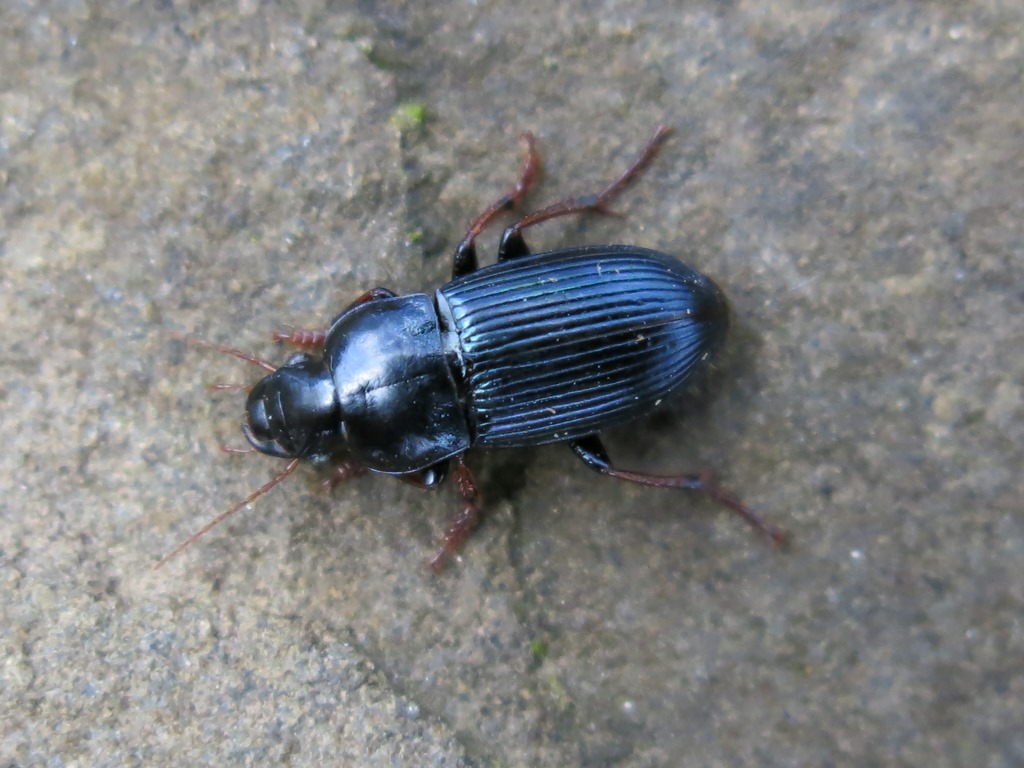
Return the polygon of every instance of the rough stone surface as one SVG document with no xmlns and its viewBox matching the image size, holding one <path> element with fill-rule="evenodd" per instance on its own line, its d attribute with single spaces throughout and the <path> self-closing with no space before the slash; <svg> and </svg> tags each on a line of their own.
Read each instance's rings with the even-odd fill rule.
<svg viewBox="0 0 1024 768">
<path fill-rule="evenodd" d="M 9 765 L 932 766 L 1024 765 L 1024 484 L 1024 78 L 1020 2 L 741 2 L 449 3 L 256 3 L 11 2 L 0 8 L 0 293 L 5 317 L 0 365 L 1 764 Z M 702 501 L 592 477 L 563 447 L 471 457 L 487 502 L 487 520 L 458 561 L 437 579 L 421 566 L 456 504 L 450 489 L 430 496 L 384 478 L 363 478 L 323 496 L 313 472 L 301 473 L 154 574 L 159 555 L 272 475 L 275 461 L 221 454 L 218 442 L 240 443 L 238 393 L 209 394 L 208 383 L 253 381 L 255 368 L 175 340 L 179 331 L 280 358 L 268 337 L 279 326 L 317 327 L 368 286 L 418 291 L 445 281 L 451 250 L 470 218 L 509 184 L 518 162 L 517 132 L 537 132 L 547 169 L 533 204 L 594 188 L 621 168 L 658 122 L 677 129 L 652 171 L 616 205 L 629 217 L 549 224 L 529 236 L 535 249 L 579 242 L 630 242 L 677 253 L 719 279 L 731 297 L 737 322 L 714 398 L 607 437 L 621 465 L 665 472 L 708 465 L 793 537 L 790 548 L 775 552 L 737 520 Z"/>
</svg>

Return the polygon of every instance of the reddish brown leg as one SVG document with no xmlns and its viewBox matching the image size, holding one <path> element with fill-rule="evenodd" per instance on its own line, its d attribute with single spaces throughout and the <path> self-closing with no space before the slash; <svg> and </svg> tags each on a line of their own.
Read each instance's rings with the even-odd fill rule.
<svg viewBox="0 0 1024 768">
<path fill-rule="evenodd" d="M 463 240 L 457 247 L 454 254 L 452 274 L 453 278 L 473 272 L 479 267 L 475 247 L 475 238 L 502 212 L 515 208 L 530 189 L 535 181 L 541 167 L 540 158 L 536 148 L 536 141 L 533 133 L 525 132 L 520 137 L 526 142 L 527 152 L 517 180 L 514 186 L 474 220 Z"/>
<path fill-rule="evenodd" d="M 429 567 L 437 573 L 441 571 L 445 561 L 459 550 L 469 535 L 479 523 L 481 499 L 473 477 L 465 463 L 463 456 L 457 456 L 455 460 L 454 482 L 464 504 L 462 510 L 454 517 L 445 533 L 441 549 L 437 553 L 428 563 Z"/>
<path fill-rule="evenodd" d="M 598 193 L 565 199 L 532 213 L 505 229 L 500 242 L 498 260 L 501 261 L 526 255 L 530 252 L 522 236 L 522 230 L 557 217 L 593 212 L 608 215 L 614 215 L 608 206 L 631 182 L 648 168 L 672 129 L 663 125 L 658 127 L 653 135 L 644 146 L 637 158 L 627 169 Z"/>
<path fill-rule="evenodd" d="M 364 466 L 354 462 L 344 462 L 333 467 L 331 475 L 321 482 L 321 489 L 329 492 L 338 485 L 351 479 L 364 475 L 369 470 Z"/>
<path fill-rule="evenodd" d="M 321 349 L 326 339 L 327 331 L 320 330 L 293 329 L 289 331 L 276 331 L 273 335 L 273 341 L 280 342 L 308 351 L 315 351 Z M 385 298 L 392 298 L 396 295 L 387 288 L 376 287 L 368 290 L 354 300 L 341 314 L 344 314 L 361 304 Z"/>
<path fill-rule="evenodd" d="M 698 492 L 739 515 L 749 524 L 769 537 L 777 545 L 783 544 L 785 539 L 784 532 L 762 518 L 731 492 L 715 484 L 709 471 L 675 476 L 652 475 L 616 469 L 612 465 L 609 457 L 598 437 L 592 436 L 569 442 L 570 447 L 586 465 L 602 474 L 646 486 L 661 488 L 672 488 Z"/>
</svg>

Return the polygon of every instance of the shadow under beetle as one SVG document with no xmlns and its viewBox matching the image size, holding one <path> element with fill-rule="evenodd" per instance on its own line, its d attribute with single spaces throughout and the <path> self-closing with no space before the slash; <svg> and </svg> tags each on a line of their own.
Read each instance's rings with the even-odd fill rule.
<svg viewBox="0 0 1024 768">
<path fill-rule="evenodd" d="M 451 469 L 463 506 L 446 531 L 441 548 L 428 564 L 438 571 L 480 521 L 480 496 L 463 456 L 471 447 L 512 448 L 563 442 L 590 468 L 602 474 L 647 486 L 697 491 L 737 513 L 779 544 L 784 536 L 731 493 L 715 484 L 707 472 L 663 477 L 615 468 L 597 433 L 645 415 L 687 382 L 719 350 L 728 329 L 728 305 L 714 281 L 667 254 L 629 245 L 575 246 L 532 255 L 523 238 L 523 230 L 554 218 L 588 212 L 608 214 L 610 202 L 651 163 L 670 131 L 661 125 L 629 168 L 597 194 L 565 199 L 526 216 L 503 230 L 496 264 L 479 269 L 474 240 L 500 213 L 516 207 L 534 183 L 541 164 L 532 133 L 523 134 L 528 151 L 515 186 L 475 219 L 455 251 L 451 281 L 432 294 L 397 295 L 385 288 L 373 288 L 358 298 L 323 331 L 278 332 L 274 338 L 305 350 L 278 367 L 229 347 L 190 340 L 259 365 L 270 373 L 249 389 L 243 433 L 255 451 L 291 461 L 278 476 L 204 526 L 158 563 L 158 568 L 214 526 L 280 483 L 303 461 L 336 466 L 328 486 L 370 471 L 394 475 L 426 490 L 440 485 Z"/>
</svg>

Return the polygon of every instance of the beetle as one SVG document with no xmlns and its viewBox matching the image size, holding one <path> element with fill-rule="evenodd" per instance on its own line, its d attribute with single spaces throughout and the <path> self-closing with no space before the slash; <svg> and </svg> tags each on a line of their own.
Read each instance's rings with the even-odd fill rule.
<svg viewBox="0 0 1024 768">
<path fill-rule="evenodd" d="M 591 469 L 607 476 L 647 486 L 695 491 L 730 509 L 779 544 L 784 534 L 703 473 L 664 476 L 624 470 L 613 464 L 598 435 L 606 429 L 644 417 L 706 366 L 724 342 L 729 323 L 728 305 L 721 289 L 708 277 L 667 254 L 631 245 L 587 245 L 531 254 L 522 231 L 551 219 L 588 212 L 610 214 L 609 204 L 650 165 L 671 130 L 660 125 L 634 162 L 597 194 L 567 198 L 525 216 L 503 230 L 495 264 L 479 268 L 475 238 L 503 212 L 517 207 L 536 179 L 541 164 L 533 134 L 523 133 L 527 153 L 515 185 L 473 221 L 454 253 L 451 281 L 434 292 L 399 296 L 385 288 L 370 289 L 339 314 L 325 331 L 278 332 L 274 338 L 303 349 L 278 367 L 233 348 L 198 342 L 261 366 L 269 373 L 249 389 L 243 433 L 253 450 L 290 461 L 279 475 L 195 533 L 156 565 L 161 566 L 219 522 L 270 490 L 304 462 L 335 465 L 329 486 L 367 472 L 396 476 L 426 490 L 439 486 L 451 470 L 463 506 L 445 532 L 440 550 L 427 563 L 437 571 L 460 547 L 480 520 L 480 495 L 464 457 L 469 448 L 516 448 L 563 442 Z"/>
</svg>

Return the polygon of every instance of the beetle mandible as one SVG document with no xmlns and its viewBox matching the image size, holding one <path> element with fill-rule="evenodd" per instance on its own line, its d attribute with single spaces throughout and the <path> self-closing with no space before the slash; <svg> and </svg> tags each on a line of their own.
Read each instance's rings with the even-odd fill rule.
<svg viewBox="0 0 1024 768">
<path fill-rule="evenodd" d="M 463 457 L 470 448 L 514 448 L 564 442 L 588 467 L 604 475 L 644 485 L 698 492 L 730 509 L 780 544 L 784 534 L 715 482 L 707 472 L 666 476 L 623 470 L 612 464 L 598 433 L 644 416 L 681 387 L 712 358 L 724 341 L 729 321 L 727 302 L 720 288 L 708 277 L 668 255 L 632 245 L 579 245 L 532 255 L 521 233 L 553 218 L 592 212 L 610 214 L 609 204 L 650 165 L 671 130 L 660 125 L 634 162 L 597 194 L 567 198 L 525 216 L 503 230 L 496 264 L 478 268 L 475 238 L 503 212 L 517 207 L 536 179 L 541 164 L 532 133 L 522 134 L 528 151 L 515 185 L 473 221 L 454 253 L 451 281 L 434 292 L 399 296 L 385 288 L 370 289 L 339 314 L 326 330 L 277 333 L 274 338 L 304 349 L 279 367 L 229 347 L 196 342 L 259 365 L 270 373 L 249 389 L 243 433 L 255 451 L 291 461 L 278 476 L 198 530 L 157 564 L 162 565 L 218 523 L 279 484 L 302 462 L 335 465 L 329 486 L 369 471 L 398 477 L 424 489 L 436 488 L 451 470 L 463 506 L 445 532 L 441 547 L 428 564 L 437 571 L 460 547 L 480 519 L 480 495 Z"/>
</svg>

